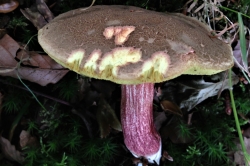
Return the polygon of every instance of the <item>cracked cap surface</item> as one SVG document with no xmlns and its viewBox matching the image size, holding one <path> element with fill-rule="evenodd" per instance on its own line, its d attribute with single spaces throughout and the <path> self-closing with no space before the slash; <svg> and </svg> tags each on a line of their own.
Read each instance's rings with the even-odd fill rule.
<svg viewBox="0 0 250 166">
<path fill-rule="evenodd" d="M 211 75 L 226 70 L 233 66 L 233 60 L 231 46 L 216 38 L 211 36 L 209 28 L 198 21 L 192 18 L 178 14 L 173 14 L 161 13 L 130 6 L 94 6 L 87 10 L 79 9 L 70 11 L 59 16 L 39 30 L 38 37 L 39 42 L 45 52 L 63 66 L 80 74 L 95 78 L 108 80 L 122 84 L 136 84 L 148 82 L 160 82 L 171 79 L 183 74 L 204 75 Z"/>
</svg>

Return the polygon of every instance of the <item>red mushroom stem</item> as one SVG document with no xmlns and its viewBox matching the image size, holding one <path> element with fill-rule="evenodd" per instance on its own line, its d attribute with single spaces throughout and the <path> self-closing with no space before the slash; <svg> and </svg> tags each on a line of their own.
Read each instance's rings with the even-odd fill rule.
<svg viewBox="0 0 250 166">
<path fill-rule="evenodd" d="M 154 83 L 144 83 L 146 84 L 130 85 L 122 85 L 121 113 L 121 119 L 124 137 L 124 141 L 127 147 L 131 152 L 131 153 L 137 157 L 145 157 L 150 160 L 158 160 L 157 163 L 159 162 L 159 159 L 155 158 L 155 154 L 160 159 L 161 147 L 161 140 L 160 136 L 155 127 L 153 121 L 153 107 L 154 87 Z"/>
</svg>

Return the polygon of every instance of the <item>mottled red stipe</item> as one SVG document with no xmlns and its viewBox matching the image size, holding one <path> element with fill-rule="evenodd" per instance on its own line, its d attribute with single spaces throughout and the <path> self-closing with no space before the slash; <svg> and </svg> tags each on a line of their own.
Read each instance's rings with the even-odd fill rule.
<svg viewBox="0 0 250 166">
<path fill-rule="evenodd" d="M 121 113 L 121 119 L 123 130 L 124 137 L 124 141 L 127 147 L 133 154 L 139 156 L 137 157 L 151 155 L 155 154 L 159 150 L 161 143 L 161 139 L 159 135 L 154 126 L 153 119 L 153 105 L 154 87 L 154 83 L 144 83 L 146 84 L 130 85 L 122 85 Z"/>
</svg>

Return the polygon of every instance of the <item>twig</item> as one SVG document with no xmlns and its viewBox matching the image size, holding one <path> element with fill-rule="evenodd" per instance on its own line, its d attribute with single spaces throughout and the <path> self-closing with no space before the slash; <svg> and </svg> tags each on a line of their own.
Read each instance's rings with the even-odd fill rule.
<svg viewBox="0 0 250 166">
<path fill-rule="evenodd" d="M 32 90 L 33 93 L 35 94 L 46 98 L 57 102 L 68 106 L 73 107 L 70 103 L 63 100 L 58 99 L 51 96 L 49 96 L 45 94 L 41 93 L 37 91 Z M 4 84 L 9 85 L 13 87 L 27 91 L 28 91 L 27 89 L 18 85 L 15 85 L 11 83 L 9 83 L 1 79 L 0 78 L 0 82 Z"/>
</svg>

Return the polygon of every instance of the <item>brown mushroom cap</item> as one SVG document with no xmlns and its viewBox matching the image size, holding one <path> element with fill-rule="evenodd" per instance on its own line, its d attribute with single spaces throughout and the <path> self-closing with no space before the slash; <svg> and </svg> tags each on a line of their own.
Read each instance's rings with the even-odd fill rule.
<svg viewBox="0 0 250 166">
<path fill-rule="evenodd" d="M 160 13 L 135 7 L 125 6 L 94 6 L 87 10 L 79 9 L 70 11 L 59 16 L 39 30 L 38 40 L 40 44 L 47 53 L 60 64 L 80 74 L 95 78 L 108 80 L 123 84 L 136 84 L 148 82 L 160 82 L 174 78 L 182 74 L 205 75 L 211 75 L 227 69 L 233 66 L 232 50 L 230 46 L 217 38 L 211 36 L 209 28 L 193 18 L 178 14 L 172 14 Z"/>
</svg>

